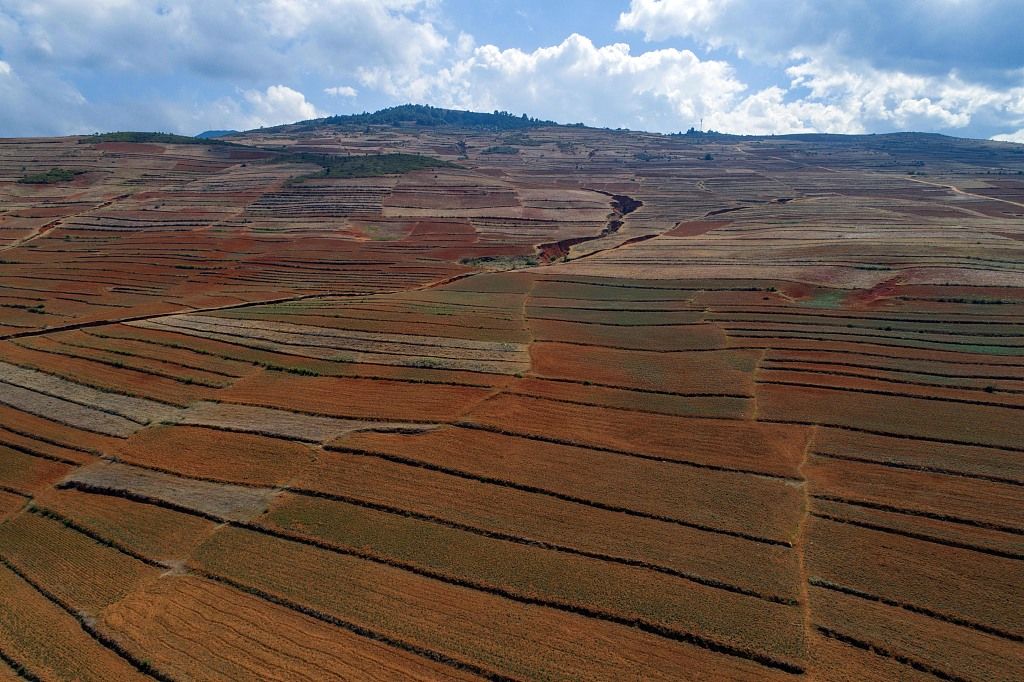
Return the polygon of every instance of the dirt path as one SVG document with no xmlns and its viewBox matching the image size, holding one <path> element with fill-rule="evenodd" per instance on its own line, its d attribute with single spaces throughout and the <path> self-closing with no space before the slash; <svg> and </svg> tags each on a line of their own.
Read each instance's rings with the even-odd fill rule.
<svg viewBox="0 0 1024 682">
<path fill-rule="evenodd" d="M 958 194 L 984 200 L 1001 202 L 1022 208 L 1024 208 L 1024 203 L 1021 203 L 1009 200 L 974 193 L 963 190 L 953 185 L 946 184 L 927 181 L 911 177 L 905 177 L 904 179 L 917 183 L 943 188 Z"/>
<path fill-rule="evenodd" d="M 117 196 L 81 211 L 63 216 L 37 228 L 28 235 L 9 244 L 3 247 L 0 247 L 0 251 L 8 251 L 23 246 L 48 233 L 58 226 L 65 220 L 108 207 L 133 195 L 129 193 Z"/>
</svg>

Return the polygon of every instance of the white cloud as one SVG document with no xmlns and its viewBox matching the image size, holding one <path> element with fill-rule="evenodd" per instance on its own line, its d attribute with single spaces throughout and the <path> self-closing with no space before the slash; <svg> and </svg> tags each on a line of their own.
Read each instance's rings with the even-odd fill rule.
<svg viewBox="0 0 1024 682">
<path fill-rule="evenodd" d="M 249 129 L 290 123 L 322 117 L 326 115 L 309 102 L 302 93 L 284 85 L 274 85 L 262 90 L 249 90 L 241 93 L 241 99 L 233 98 L 225 98 L 213 104 L 217 112 L 217 120 L 234 129 Z"/>
<path fill-rule="evenodd" d="M 691 0 L 680 2 L 657 0 L 632 0 L 629 11 L 620 14 L 617 27 L 622 30 L 642 31 L 648 41 L 662 40 L 675 36 L 697 36 L 709 30 L 715 19 L 719 17 L 728 0 L 722 0 L 717 3 L 713 0 Z"/>
<path fill-rule="evenodd" d="M 483 110 L 504 109 L 567 121 L 677 130 L 696 123 L 703 114 L 726 106 L 744 87 L 726 62 L 700 60 L 692 51 L 672 49 L 656 50 L 633 56 L 628 45 L 621 43 L 599 47 L 583 35 L 573 34 L 557 45 L 526 52 L 515 48 L 503 50 L 493 45 L 476 46 L 470 54 L 431 75 L 408 80 L 387 70 L 364 71 L 362 83 L 402 97 L 429 101 L 444 106 Z"/>
<path fill-rule="evenodd" d="M 354 88 L 350 86 L 334 86 L 323 89 L 325 93 L 332 96 L 350 97 L 355 97 L 358 95 L 358 91 Z"/>
<path fill-rule="evenodd" d="M 1024 19 L 1019 0 L 901 0 L 897 2 L 880 2 L 865 0 L 631 0 L 629 8 L 619 16 L 618 29 L 639 32 L 650 42 L 675 37 L 689 38 L 705 46 L 729 49 L 746 58 L 767 63 L 780 63 L 794 51 L 807 53 L 826 49 L 839 57 L 863 60 L 878 68 L 935 75 L 944 74 L 955 68 L 971 79 L 988 82 L 1022 66 L 1019 37 L 1024 30 Z"/>
<path fill-rule="evenodd" d="M 991 138 L 992 140 L 1024 144 L 1024 128 L 1016 131 L 1017 132 L 996 135 Z"/>
<path fill-rule="evenodd" d="M 864 63 L 852 64 L 814 56 L 788 68 L 785 72 L 791 77 L 791 90 L 806 101 L 829 103 L 842 109 L 866 126 L 873 123 L 903 129 L 954 129 L 968 126 L 976 115 L 983 114 L 1004 117 L 1013 113 L 1024 96 L 1024 86 L 1000 90 L 983 85 L 964 81 L 954 72 L 941 76 L 924 76 L 889 70 L 881 70 Z"/>
<path fill-rule="evenodd" d="M 652 41 L 681 37 L 696 46 L 720 48 L 709 57 L 676 44 L 635 49 L 624 43 L 599 45 L 576 33 L 556 44 L 525 51 L 512 45 L 482 45 L 444 16 L 442 0 L 91 0 L 0 0 L 0 134 L 19 135 L 145 128 L 192 132 L 206 128 L 249 128 L 323 116 L 319 106 L 339 97 L 356 106 L 420 102 L 481 110 L 504 109 L 562 121 L 666 131 L 683 130 L 703 119 L 705 128 L 744 133 L 851 132 L 903 129 L 1000 132 L 1024 126 L 1024 73 L 1017 35 L 1024 31 L 1024 14 L 1014 10 L 1015 0 L 905 0 L 896 4 L 863 0 L 631 0 L 617 27 Z"/>
<path fill-rule="evenodd" d="M 10 95 L 22 97 L 20 101 L 5 100 L 0 109 L 0 134 L 69 133 L 85 125 L 90 130 L 109 129 L 127 116 L 128 126 L 195 132 L 195 120 L 209 121 L 210 112 L 235 111 L 235 120 L 279 121 L 277 113 L 293 110 L 305 115 L 314 108 L 274 100 L 275 94 L 263 89 L 272 83 L 309 84 L 319 93 L 328 85 L 354 79 L 360 68 L 371 65 L 415 76 L 425 69 L 439 68 L 452 50 L 448 40 L 430 20 L 437 0 L 112 0 L 1 0 L 0 5 L 0 44 L 5 62 L 22 77 L 24 87 Z M 32 113 L 29 102 L 43 98 L 42 88 L 73 91 L 80 80 L 92 81 L 101 102 L 100 106 L 81 105 L 40 116 Z M 223 93 L 257 90 L 266 102 L 221 100 Z M 102 78 L 122 86 L 118 89 L 94 85 Z M 120 97 L 119 106 L 103 107 L 102 103 Z M 181 100 L 193 97 L 190 110 Z M 227 121 L 214 127 L 229 127 Z"/>
</svg>

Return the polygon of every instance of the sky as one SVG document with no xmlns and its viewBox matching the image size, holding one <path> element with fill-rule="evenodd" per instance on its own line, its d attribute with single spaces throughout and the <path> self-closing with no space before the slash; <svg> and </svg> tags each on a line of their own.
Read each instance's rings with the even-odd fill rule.
<svg viewBox="0 0 1024 682">
<path fill-rule="evenodd" d="M 873 133 L 910 130 L 1024 142 L 1024 0 L 419 0 L 0 0 L 0 136 L 61 135 L 116 130 L 152 130 L 191 134 L 210 129 L 249 129 L 336 114 L 356 113 L 409 102 L 483 111 L 504 110 L 562 122 L 669 133 L 696 127 L 734 133 L 779 134 L 800 132 Z"/>
</svg>

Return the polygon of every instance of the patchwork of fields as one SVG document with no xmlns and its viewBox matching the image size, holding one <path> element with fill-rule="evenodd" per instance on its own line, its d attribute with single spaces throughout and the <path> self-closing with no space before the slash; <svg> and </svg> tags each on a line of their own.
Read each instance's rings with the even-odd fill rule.
<svg viewBox="0 0 1024 682">
<path fill-rule="evenodd" d="M 478 130 L 331 127 L 256 131 L 225 145 L 100 142 L 75 138 L 0 141 L 0 627 L 0 679 L 541 679 L 1020 680 L 1024 671 L 1024 146 L 923 136 L 719 138 L 548 127 L 509 135 Z M 413 153 L 458 164 L 371 178 L 313 177 L 316 166 L 280 151 L 324 154 Z M 69 182 L 28 186 L 17 179 L 57 167 L 77 172 Z M 483 153 L 495 145 L 514 145 L 515 154 Z"/>
</svg>

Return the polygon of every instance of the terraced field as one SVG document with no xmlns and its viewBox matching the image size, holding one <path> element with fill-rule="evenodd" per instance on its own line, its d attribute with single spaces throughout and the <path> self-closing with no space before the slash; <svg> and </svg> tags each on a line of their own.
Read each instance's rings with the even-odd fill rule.
<svg viewBox="0 0 1024 682">
<path fill-rule="evenodd" d="M 0 604 L 0 679 L 540 679 L 1019 680 L 1024 674 L 1024 213 L 1024 152 L 1016 145 L 919 136 L 727 138 L 549 127 L 514 136 L 478 129 L 309 126 L 254 131 L 227 145 L 103 142 L 74 138 L 0 141 Z M 402 151 L 457 164 L 377 177 L 309 177 L 318 167 L 282 151 L 345 155 Z M 57 166 L 81 172 L 65 183 L 26 186 L 16 179 Z M 516 154 L 483 153 L 498 145 L 516 145 Z"/>
</svg>

